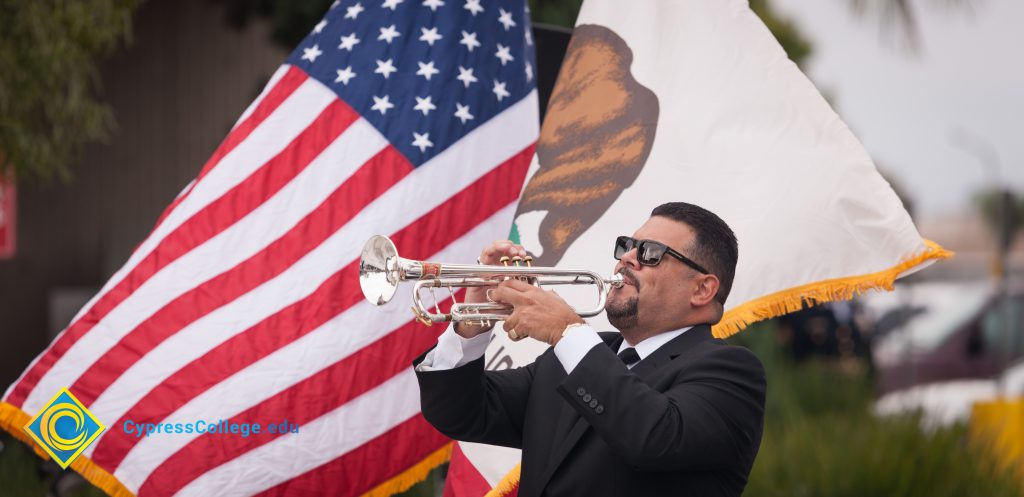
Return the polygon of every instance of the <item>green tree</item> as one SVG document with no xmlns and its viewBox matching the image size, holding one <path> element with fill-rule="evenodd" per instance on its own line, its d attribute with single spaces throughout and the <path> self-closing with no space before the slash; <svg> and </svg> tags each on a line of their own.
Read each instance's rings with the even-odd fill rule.
<svg viewBox="0 0 1024 497">
<path fill-rule="evenodd" d="M 0 174 L 12 174 L 17 180 L 69 178 L 68 164 L 82 144 L 105 137 L 112 130 L 113 120 L 110 108 L 96 98 L 100 81 L 96 65 L 96 57 L 110 52 L 130 31 L 132 13 L 138 0 L 0 0 L 0 19 L 4 23 L 0 33 Z"/>
<path fill-rule="evenodd" d="M 1024 226 L 1024 197 L 1019 196 L 1008 190 L 1000 189 L 988 189 L 975 194 L 974 203 L 999 244 L 1002 244 L 1004 248 L 1009 249 L 1014 237 Z"/>
</svg>

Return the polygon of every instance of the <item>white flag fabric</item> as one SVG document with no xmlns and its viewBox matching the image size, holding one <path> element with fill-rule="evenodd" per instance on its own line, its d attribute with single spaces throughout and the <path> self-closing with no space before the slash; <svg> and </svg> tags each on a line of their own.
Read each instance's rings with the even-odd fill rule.
<svg viewBox="0 0 1024 497">
<path fill-rule="evenodd" d="M 872 288 L 890 289 L 895 279 L 951 254 L 920 236 L 897 195 L 876 170 L 867 152 L 743 0 L 650 1 L 629 5 L 611 0 L 588 0 L 583 6 L 543 124 L 535 158 L 517 210 L 513 235 L 538 257 L 537 264 L 596 270 L 609 275 L 613 268 L 612 248 L 615 236 L 634 232 L 658 204 L 677 200 L 699 205 L 717 214 L 735 231 L 739 244 L 739 260 L 724 319 L 712 329 L 718 338 L 729 336 L 750 323 L 799 309 L 805 300 L 817 302 L 845 299 Z M 460 444 L 451 471 L 458 480 L 468 461 L 496 495 L 515 490 L 518 480 L 518 452 L 472 444 Z M 513 344 L 500 332 L 487 351 L 489 368 L 519 367 L 530 363 L 546 346 L 531 340 Z M 582 290 L 569 292 L 569 302 L 588 301 Z M 598 329 L 611 329 L 603 315 L 589 322 Z"/>
</svg>

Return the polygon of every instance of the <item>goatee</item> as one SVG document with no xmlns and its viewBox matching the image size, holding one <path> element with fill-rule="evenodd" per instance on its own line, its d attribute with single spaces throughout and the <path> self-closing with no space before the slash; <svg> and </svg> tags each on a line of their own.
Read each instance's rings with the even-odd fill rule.
<svg viewBox="0 0 1024 497">
<path fill-rule="evenodd" d="M 628 299 L 621 305 L 616 305 L 609 301 L 606 306 L 606 312 L 610 323 L 616 328 L 620 330 L 632 328 L 636 325 L 638 317 L 638 297 L 633 297 Z"/>
</svg>

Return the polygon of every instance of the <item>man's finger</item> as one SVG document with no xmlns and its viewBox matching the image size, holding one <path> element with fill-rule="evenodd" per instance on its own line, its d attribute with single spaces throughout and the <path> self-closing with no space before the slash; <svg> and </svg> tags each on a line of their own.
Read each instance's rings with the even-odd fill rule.
<svg viewBox="0 0 1024 497">
<path fill-rule="evenodd" d="M 522 292 L 508 286 L 504 286 L 504 283 L 493 289 L 489 294 L 490 298 L 492 298 L 494 302 L 506 304 L 510 304 L 513 306 L 522 305 L 525 301 L 525 297 Z"/>
<path fill-rule="evenodd" d="M 514 257 L 517 256 L 523 257 L 528 254 L 521 245 L 517 245 L 508 240 L 496 240 L 489 247 L 485 248 L 480 257 L 482 262 L 486 262 L 492 265 L 497 264 L 502 256 Z"/>
<path fill-rule="evenodd" d="M 519 322 L 519 315 L 514 310 L 512 314 L 511 314 L 504 320 L 503 329 L 507 332 L 514 329 Z"/>
<path fill-rule="evenodd" d="M 505 287 L 513 289 L 519 292 L 524 292 L 531 291 L 537 287 L 518 279 L 509 279 L 502 282 L 498 287 Z"/>
<path fill-rule="evenodd" d="M 507 240 L 497 240 L 483 250 L 482 256 L 492 257 L 498 254 L 503 253 L 506 249 L 512 245 L 512 242 Z"/>
</svg>

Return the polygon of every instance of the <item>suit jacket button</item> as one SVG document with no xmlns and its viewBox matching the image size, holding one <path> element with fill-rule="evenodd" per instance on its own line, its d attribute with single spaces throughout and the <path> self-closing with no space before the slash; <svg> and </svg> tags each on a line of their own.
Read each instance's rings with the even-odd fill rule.
<svg viewBox="0 0 1024 497">
<path fill-rule="evenodd" d="M 585 389 L 583 387 L 579 387 L 576 392 L 578 396 L 584 396 L 586 393 Z"/>
<path fill-rule="evenodd" d="M 598 405 L 594 410 L 596 414 L 600 414 L 604 412 L 604 408 L 603 405 Z"/>
<path fill-rule="evenodd" d="M 599 404 L 598 400 L 594 399 L 592 400 L 590 400 L 589 405 L 591 408 L 596 408 L 598 405 Z"/>
<path fill-rule="evenodd" d="M 583 401 L 585 402 L 589 402 L 592 400 L 592 396 L 590 394 L 587 394 L 583 395 Z"/>
</svg>

